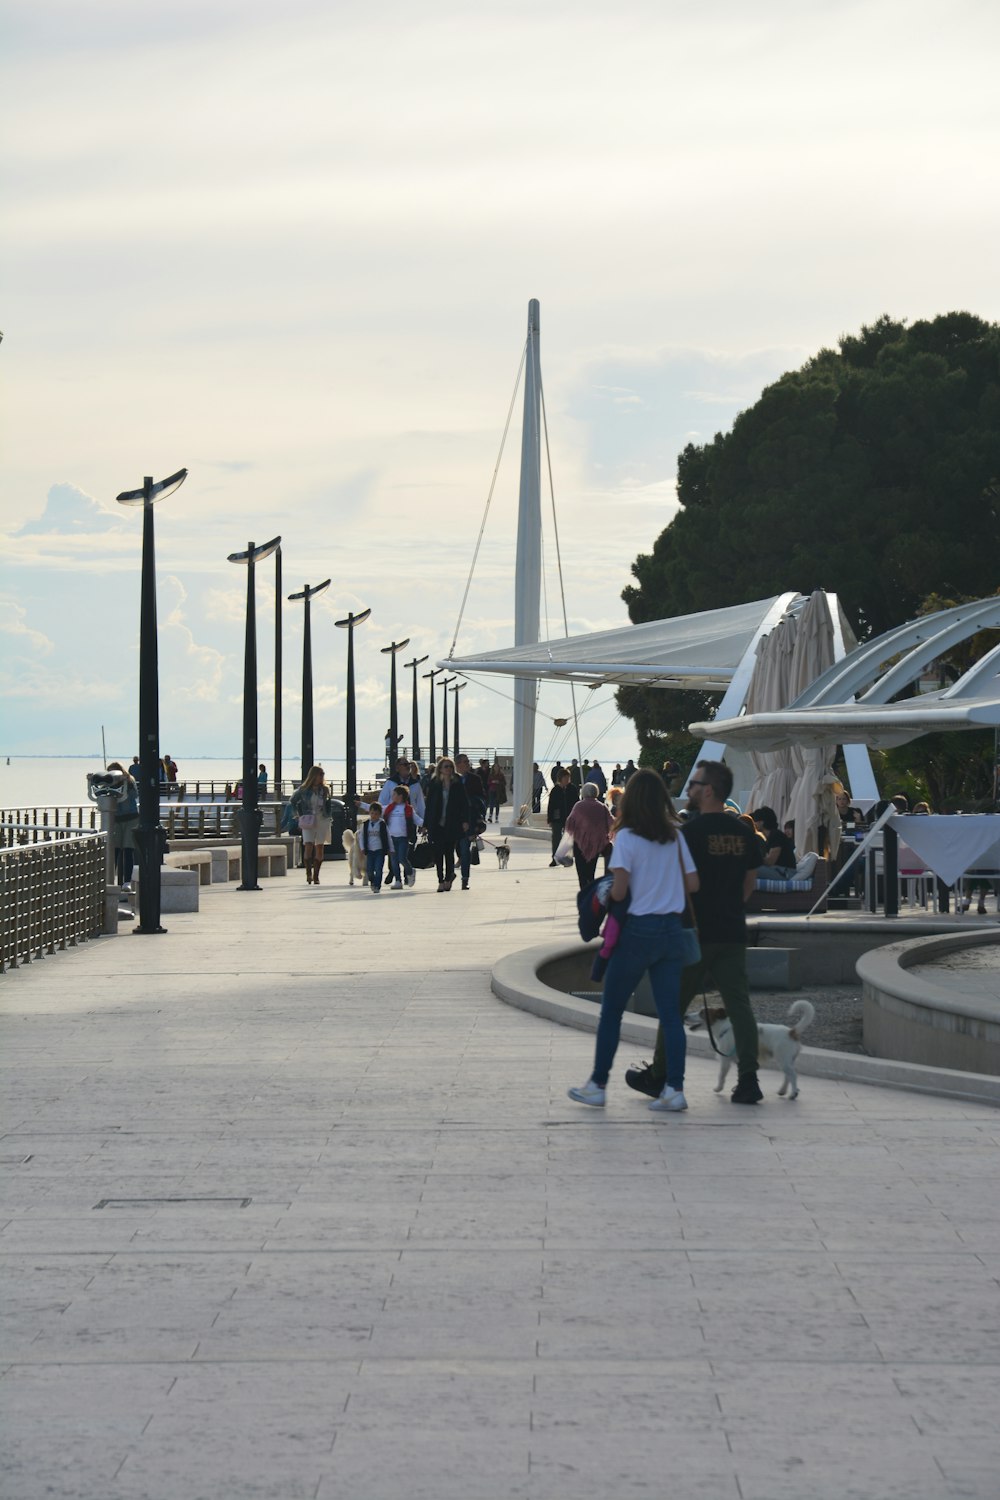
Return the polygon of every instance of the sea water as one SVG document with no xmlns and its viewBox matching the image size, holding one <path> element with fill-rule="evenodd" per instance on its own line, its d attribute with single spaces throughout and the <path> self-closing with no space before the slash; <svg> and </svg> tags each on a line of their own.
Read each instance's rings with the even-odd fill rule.
<svg viewBox="0 0 1000 1500">
<path fill-rule="evenodd" d="M 59 757 L 15 756 L 0 758 L 0 809 L 52 806 L 74 806 L 88 803 L 86 773 L 105 769 L 101 755 Z M 240 754 L 226 758 L 174 758 L 178 763 L 178 782 L 187 783 L 192 793 L 196 781 L 236 784 L 242 777 L 242 760 Z M 357 780 L 359 786 L 368 786 L 384 768 L 384 759 L 358 759 Z M 346 775 L 345 761 L 324 759 L 320 762 L 324 767 L 328 780 L 337 788 Z M 300 767 L 297 760 L 283 758 L 282 775 L 285 782 L 297 779 Z M 116 756 L 109 748 L 109 756 L 127 767 L 132 755 Z M 269 774 L 273 777 L 273 763 L 265 761 Z"/>
</svg>

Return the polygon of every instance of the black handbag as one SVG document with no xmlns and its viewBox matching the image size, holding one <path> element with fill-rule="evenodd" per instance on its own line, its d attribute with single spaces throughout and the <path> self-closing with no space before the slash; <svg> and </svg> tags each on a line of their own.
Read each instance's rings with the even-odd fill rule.
<svg viewBox="0 0 1000 1500">
<path fill-rule="evenodd" d="M 417 843 L 413 848 L 410 854 L 410 862 L 413 867 L 419 869 L 426 869 L 432 867 L 435 863 L 436 858 L 433 846 L 425 840 Z"/>
</svg>

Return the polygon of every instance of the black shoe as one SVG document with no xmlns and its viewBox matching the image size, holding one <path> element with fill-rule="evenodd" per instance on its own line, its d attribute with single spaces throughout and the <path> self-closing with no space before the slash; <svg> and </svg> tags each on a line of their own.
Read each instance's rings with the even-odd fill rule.
<svg viewBox="0 0 1000 1500">
<path fill-rule="evenodd" d="M 736 1104 L 753 1105 L 762 1101 L 764 1097 L 759 1085 L 756 1073 L 742 1076 L 731 1092 L 731 1102 Z"/>
<path fill-rule="evenodd" d="M 662 1091 L 664 1080 L 655 1078 L 653 1067 L 644 1061 L 640 1066 L 629 1068 L 625 1071 L 625 1084 L 636 1091 L 657 1099 Z"/>
<path fill-rule="evenodd" d="M 557 862 L 554 858 L 550 860 L 550 868 L 557 866 Z"/>
</svg>

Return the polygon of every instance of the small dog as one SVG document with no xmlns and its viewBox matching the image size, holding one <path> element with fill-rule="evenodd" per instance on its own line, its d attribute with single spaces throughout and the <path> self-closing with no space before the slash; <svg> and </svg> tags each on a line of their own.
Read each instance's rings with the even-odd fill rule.
<svg viewBox="0 0 1000 1500">
<path fill-rule="evenodd" d="M 506 838 L 502 843 L 495 846 L 500 871 L 506 871 L 508 867 L 510 852 L 509 842 Z"/>
<path fill-rule="evenodd" d="M 347 856 L 350 877 L 349 884 L 353 887 L 357 881 L 363 886 L 368 885 L 367 864 L 354 832 L 348 828 L 342 832 L 342 846 Z"/>
<path fill-rule="evenodd" d="M 804 999 L 798 999 L 790 1008 L 787 1025 L 758 1023 L 758 1048 L 760 1063 L 772 1063 L 784 1072 L 784 1080 L 778 1091 L 780 1097 L 787 1095 L 793 1101 L 799 1093 L 795 1062 L 801 1048 L 800 1036 L 814 1020 L 815 1010 L 812 1004 Z M 719 1074 L 715 1092 L 722 1092 L 735 1052 L 735 1043 L 731 1024 L 723 1007 L 703 1008 L 690 1029 L 698 1029 L 705 1024 L 706 1016 L 711 1020 L 715 1043 L 721 1054 Z"/>
</svg>

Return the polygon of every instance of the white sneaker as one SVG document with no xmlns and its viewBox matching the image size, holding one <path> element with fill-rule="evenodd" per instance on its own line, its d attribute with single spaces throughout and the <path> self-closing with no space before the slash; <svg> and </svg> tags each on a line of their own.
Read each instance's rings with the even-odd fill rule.
<svg viewBox="0 0 1000 1500">
<path fill-rule="evenodd" d="M 415 868 L 411 868 L 407 871 L 406 878 L 406 885 L 412 888 L 415 884 L 416 873 Z"/>
<path fill-rule="evenodd" d="M 390 888 L 394 890 L 403 890 L 402 882 L 397 881 L 392 884 Z"/>
<path fill-rule="evenodd" d="M 680 1112 L 688 1108 L 686 1099 L 682 1092 L 666 1085 L 659 1096 L 648 1104 L 648 1109 L 655 1112 Z"/>
<path fill-rule="evenodd" d="M 568 1091 L 568 1097 L 576 1102 L 599 1107 L 604 1106 L 606 1101 L 606 1090 L 596 1084 L 593 1079 L 589 1079 L 585 1084 L 579 1087 L 571 1087 Z"/>
</svg>

